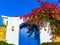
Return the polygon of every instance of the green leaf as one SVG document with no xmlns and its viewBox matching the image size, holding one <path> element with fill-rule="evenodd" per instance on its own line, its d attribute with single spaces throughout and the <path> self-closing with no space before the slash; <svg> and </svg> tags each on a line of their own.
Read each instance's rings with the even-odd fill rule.
<svg viewBox="0 0 60 45">
<path fill-rule="evenodd" d="M 8 44 L 8 43 L 4 41 L 0 41 L 0 45 L 15 45 L 13 44 Z"/>
<path fill-rule="evenodd" d="M 7 25 L 3 24 L 3 27 L 7 27 Z"/>
<path fill-rule="evenodd" d="M 53 22 L 56 27 L 58 26 L 58 23 L 55 21 Z"/>
</svg>

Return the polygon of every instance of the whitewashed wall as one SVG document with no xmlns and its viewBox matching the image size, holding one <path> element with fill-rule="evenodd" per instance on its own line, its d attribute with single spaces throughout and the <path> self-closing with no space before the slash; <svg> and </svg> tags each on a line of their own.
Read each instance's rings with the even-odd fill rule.
<svg viewBox="0 0 60 45">
<path fill-rule="evenodd" d="M 13 44 L 18 45 L 19 41 L 19 26 L 22 22 L 23 24 L 23 19 L 21 19 L 18 17 L 6 17 L 9 19 L 6 19 L 4 18 L 5 25 L 6 24 L 8 20 L 7 31 L 6 36 L 6 40 L 8 43 L 12 43 Z M 14 31 L 12 31 L 12 26 L 14 26 Z M 4 17 L 6 16 L 1 16 Z"/>
<path fill-rule="evenodd" d="M 53 36 L 49 33 L 51 33 L 50 24 L 48 21 L 46 27 L 47 30 L 45 31 L 43 26 L 42 29 L 39 31 L 41 32 L 40 35 L 40 43 L 51 42 L 53 41 L 49 39 L 53 38 L 51 37 Z"/>
</svg>

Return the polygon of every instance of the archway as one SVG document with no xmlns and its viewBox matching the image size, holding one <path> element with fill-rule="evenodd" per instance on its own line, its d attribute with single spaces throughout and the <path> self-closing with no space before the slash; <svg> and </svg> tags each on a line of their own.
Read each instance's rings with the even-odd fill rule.
<svg viewBox="0 0 60 45">
<path fill-rule="evenodd" d="M 29 36 L 28 32 L 27 34 L 28 30 L 26 26 L 27 26 L 26 23 L 22 29 L 21 30 L 21 25 L 19 26 L 20 28 L 19 33 L 20 31 L 19 36 L 19 41 L 20 39 L 19 44 L 20 45 L 39 45 L 40 44 L 39 40 L 40 41 L 39 39 L 38 41 L 34 39 L 34 32 L 29 38 Z M 23 24 L 23 23 L 22 22 L 22 24 Z"/>
</svg>

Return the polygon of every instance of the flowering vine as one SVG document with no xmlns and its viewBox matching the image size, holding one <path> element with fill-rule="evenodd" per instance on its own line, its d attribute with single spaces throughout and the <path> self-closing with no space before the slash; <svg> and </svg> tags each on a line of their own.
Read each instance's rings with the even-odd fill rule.
<svg viewBox="0 0 60 45">
<path fill-rule="evenodd" d="M 60 9 L 58 8 L 56 3 L 50 3 L 46 1 L 47 2 L 42 2 L 42 0 L 38 0 L 38 1 L 40 4 L 40 8 L 37 8 L 33 9 L 31 13 L 24 16 L 22 16 L 24 20 L 28 20 L 19 26 L 21 27 L 19 28 L 27 27 L 28 28 L 28 32 L 26 33 L 29 33 L 29 38 L 31 36 L 34 31 L 35 36 L 34 36 L 37 41 L 39 38 L 39 31 L 41 28 L 39 27 L 45 27 L 47 25 L 43 25 L 47 22 L 50 22 L 50 26 L 52 31 L 52 34 L 60 37 Z M 44 29 L 45 31 L 47 30 L 45 29 Z M 60 3 L 60 0 L 58 0 L 59 1 Z M 54 39 L 54 36 L 53 37 Z"/>
</svg>

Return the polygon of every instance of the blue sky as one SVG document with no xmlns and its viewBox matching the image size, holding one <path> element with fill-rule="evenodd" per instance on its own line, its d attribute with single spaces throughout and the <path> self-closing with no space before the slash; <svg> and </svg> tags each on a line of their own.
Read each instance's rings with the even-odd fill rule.
<svg viewBox="0 0 60 45">
<path fill-rule="evenodd" d="M 30 13 L 32 9 L 40 7 L 39 6 L 39 2 L 38 4 L 37 0 L 0 0 L 0 25 L 2 25 L 2 22 L 1 15 L 12 16 L 19 16 L 25 14 Z M 49 2 L 57 2 L 57 0 L 49 0 Z M 58 7 L 60 4 L 60 3 L 58 3 Z M 47 0 L 42 0 L 45 1 Z"/>
</svg>

